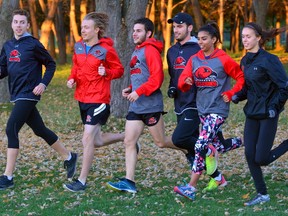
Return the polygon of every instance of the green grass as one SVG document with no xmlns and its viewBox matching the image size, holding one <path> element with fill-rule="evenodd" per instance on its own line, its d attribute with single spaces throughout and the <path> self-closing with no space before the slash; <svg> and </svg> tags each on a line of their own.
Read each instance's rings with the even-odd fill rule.
<svg viewBox="0 0 288 216">
<path fill-rule="evenodd" d="M 229 182 L 227 187 L 223 190 L 219 190 L 205 194 L 201 192 L 209 180 L 206 175 L 202 175 L 199 185 L 196 200 L 192 202 L 174 194 L 172 189 L 176 185 L 183 184 L 183 180 L 189 181 L 189 168 L 185 158 L 180 152 L 167 149 L 158 149 L 153 143 L 151 138 L 146 129 L 140 140 L 142 144 L 142 148 L 137 166 L 136 179 L 139 192 L 134 196 L 127 193 L 120 193 L 112 191 L 105 186 L 108 181 L 113 181 L 115 177 L 121 177 L 125 175 L 125 156 L 123 142 L 95 150 L 95 158 L 88 179 L 89 188 L 83 193 L 73 193 L 65 191 L 62 186 L 65 181 L 66 174 L 61 159 L 43 141 L 35 136 L 26 125 L 20 133 L 21 147 L 21 153 L 18 158 L 15 174 L 15 188 L 0 192 L 1 203 L 0 208 L 0 215 L 111 215 L 214 215 L 259 215 L 276 216 L 287 215 L 288 191 L 287 154 L 269 166 L 263 169 L 271 200 L 269 203 L 252 207 L 244 207 L 243 203 L 250 197 L 254 195 L 254 188 L 244 156 L 243 148 L 221 155 L 219 167 Z M 48 127 L 56 131 L 67 148 L 81 153 L 82 149 L 81 139 L 82 129 L 77 102 L 73 98 L 73 90 L 66 88 L 66 79 L 70 71 L 70 64 L 59 68 L 53 80 L 38 106 Z M 242 110 L 244 102 L 237 105 L 231 104 L 230 116 L 224 127 L 224 134 L 226 136 L 243 136 L 244 115 Z M 2 105 L 0 112 L 0 162 L 3 172 L 6 161 L 6 152 L 7 140 L 5 134 L 5 126 L 12 105 Z M 165 96 L 168 83 L 168 75 L 166 75 L 163 91 L 165 108 L 168 113 L 165 117 L 167 135 L 171 134 L 175 125 L 175 116 L 173 112 L 173 101 Z M 282 114 L 279 122 L 279 126 L 275 144 L 287 138 L 287 127 L 288 113 L 286 109 Z M 107 125 L 103 127 L 103 131 L 123 131 L 125 120 L 111 117 Z M 82 154 L 80 156 L 76 177 L 79 175 L 82 158 Z M 284 64 L 287 70 L 288 64 Z"/>
</svg>

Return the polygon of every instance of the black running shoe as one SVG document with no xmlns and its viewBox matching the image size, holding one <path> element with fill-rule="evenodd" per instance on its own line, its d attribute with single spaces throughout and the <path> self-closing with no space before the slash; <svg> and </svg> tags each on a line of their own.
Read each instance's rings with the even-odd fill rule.
<svg viewBox="0 0 288 216">
<path fill-rule="evenodd" d="M 78 192 L 83 191 L 85 190 L 87 186 L 86 184 L 84 185 L 78 180 L 76 180 L 71 183 L 67 183 L 63 185 L 64 188 L 72 192 Z"/>
<path fill-rule="evenodd" d="M 10 181 L 7 176 L 3 175 L 1 176 L 0 177 L 0 190 L 5 190 L 5 189 L 14 187 L 13 177 Z"/>
<path fill-rule="evenodd" d="M 64 161 L 64 168 L 66 169 L 67 173 L 67 177 L 68 179 L 73 177 L 75 173 L 76 169 L 76 167 L 78 156 L 76 153 L 71 153 L 71 159 L 69 161 L 67 160 Z"/>
</svg>

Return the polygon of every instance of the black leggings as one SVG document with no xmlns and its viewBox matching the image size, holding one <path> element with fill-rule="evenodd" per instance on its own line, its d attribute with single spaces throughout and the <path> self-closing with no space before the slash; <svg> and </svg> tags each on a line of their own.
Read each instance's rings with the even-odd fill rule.
<svg viewBox="0 0 288 216">
<path fill-rule="evenodd" d="M 18 134 L 20 130 L 25 123 L 31 128 L 36 135 L 43 138 L 50 146 L 58 140 L 58 136 L 53 132 L 46 127 L 36 107 L 37 101 L 33 101 L 19 100 L 21 101 L 16 101 L 9 118 L 7 123 L 6 132 L 8 139 L 8 148 L 12 148 L 19 149 L 19 139 Z"/>
<path fill-rule="evenodd" d="M 276 133 L 277 129 L 278 120 L 279 116 L 276 116 L 275 118 L 260 120 L 246 118 L 245 126 L 244 131 L 244 138 L 245 154 L 249 169 L 251 174 L 253 178 L 257 193 L 260 193 L 264 195 L 267 194 L 267 190 L 262 171 L 261 166 L 268 165 L 277 159 L 287 151 L 288 146 L 287 141 L 285 141 L 277 147 L 271 151 Z"/>
<path fill-rule="evenodd" d="M 194 147 L 199 135 L 199 129 L 200 121 L 197 110 L 189 109 L 191 110 L 185 110 L 183 114 L 179 115 L 177 115 L 177 125 L 173 133 L 172 137 L 172 141 L 174 145 L 180 148 L 188 150 L 188 151 L 191 155 L 195 155 Z"/>
</svg>

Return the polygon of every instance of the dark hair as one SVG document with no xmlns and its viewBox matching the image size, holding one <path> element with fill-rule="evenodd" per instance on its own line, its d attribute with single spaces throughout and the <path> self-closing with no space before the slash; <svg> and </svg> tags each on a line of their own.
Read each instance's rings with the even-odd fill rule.
<svg viewBox="0 0 288 216">
<path fill-rule="evenodd" d="M 134 25 L 137 24 L 143 24 L 146 32 L 151 31 L 151 33 L 150 37 L 152 37 L 154 30 L 154 25 L 152 21 L 150 19 L 146 18 L 139 18 L 141 19 L 137 19 L 134 23 Z"/>
<path fill-rule="evenodd" d="M 272 28 L 271 30 L 267 31 L 263 31 L 261 26 L 259 24 L 252 22 L 248 22 L 250 23 L 245 24 L 244 28 L 248 28 L 253 29 L 257 37 L 260 36 L 261 38 L 261 40 L 259 42 L 259 46 L 262 47 L 266 44 L 265 43 L 279 34 L 285 31 L 286 31 L 286 27 L 278 28 Z"/>
<path fill-rule="evenodd" d="M 27 10 L 21 9 L 16 9 L 18 10 L 14 10 L 12 13 L 12 18 L 16 15 L 21 15 L 26 16 L 28 24 L 29 22 L 30 24 L 30 14 Z"/>
<path fill-rule="evenodd" d="M 105 35 L 106 30 L 109 23 L 109 18 L 107 14 L 103 13 L 95 12 L 90 12 L 92 13 L 88 13 L 84 18 L 84 20 L 92 20 L 94 22 L 95 26 L 94 25 L 95 29 L 97 27 L 99 28 L 98 37 L 99 39 L 104 37 Z"/>
<path fill-rule="evenodd" d="M 220 35 L 219 27 L 216 22 L 212 21 L 208 21 L 204 26 L 200 27 L 199 31 L 198 32 L 204 31 L 209 33 L 211 36 L 216 38 L 216 42 L 214 44 L 215 47 L 218 42 L 221 43 L 222 43 Z"/>
</svg>

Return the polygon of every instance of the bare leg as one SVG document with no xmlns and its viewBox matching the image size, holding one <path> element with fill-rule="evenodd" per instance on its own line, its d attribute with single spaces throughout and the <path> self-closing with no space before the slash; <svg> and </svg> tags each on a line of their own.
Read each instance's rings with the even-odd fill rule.
<svg viewBox="0 0 288 216">
<path fill-rule="evenodd" d="M 15 168 L 16 161 L 19 151 L 19 149 L 9 148 L 7 150 L 7 159 L 6 166 L 5 170 L 4 175 L 8 176 L 12 176 Z"/>
<path fill-rule="evenodd" d="M 89 173 L 93 161 L 94 155 L 94 146 L 96 143 L 97 141 L 97 145 L 101 145 L 102 144 L 101 133 L 101 127 L 98 123 L 97 125 L 84 125 L 84 131 L 82 140 L 83 146 L 83 155 L 82 166 L 80 175 L 78 179 L 83 182 L 86 182 L 87 177 Z"/>
<path fill-rule="evenodd" d="M 149 127 L 150 134 L 151 134 L 156 145 L 161 148 L 169 148 L 183 151 L 186 155 L 187 151 L 188 150 L 186 150 L 179 148 L 173 144 L 171 136 L 165 136 L 165 132 L 164 125 L 163 117 L 162 114 L 157 124 L 153 126 Z"/>
<path fill-rule="evenodd" d="M 70 151 L 67 150 L 61 143 L 59 139 L 52 145 L 51 146 L 56 152 L 60 154 L 63 160 L 65 160 L 69 157 Z"/>
<path fill-rule="evenodd" d="M 191 178 L 189 184 L 189 185 L 194 187 L 195 188 L 196 188 L 199 178 L 200 180 L 200 175 L 193 172 L 191 174 Z"/>
<path fill-rule="evenodd" d="M 116 143 L 117 142 L 124 141 L 125 135 L 124 133 L 102 133 L 101 136 L 101 140 L 102 138 L 101 146 L 100 143 L 95 144 L 95 147 L 98 148 L 104 146 L 105 146 Z"/>
<path fill-rule="evenodd" d="M 143 129 L 144 129 L 144 125 L 142 121 L 134 120 L 132 121 L 128 120 L 126 121 L 125 130 L 125 141 L 124 139 L 125 147 L 125 152 L 126 172 L 126 178 L 132 181 L 135 181 L 135 172 L 137 160 L 136 143 L 142 133 Z"/>
</svg>

